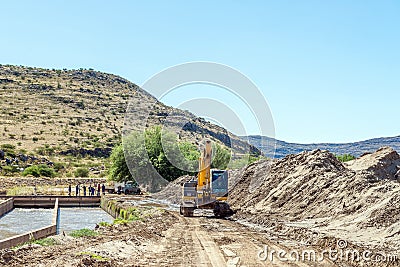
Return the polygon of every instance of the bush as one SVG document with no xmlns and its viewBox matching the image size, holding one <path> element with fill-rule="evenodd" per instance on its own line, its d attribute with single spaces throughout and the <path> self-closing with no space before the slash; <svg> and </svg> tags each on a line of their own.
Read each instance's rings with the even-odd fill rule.
<svg viewBox="0 0 400 267">
<path fill-rule="evenodd" d="M 64 169 L 65 167 L 63 163 L 57 162 L 55 163 L 54 164 L 54 168 L 56 172 L 60 172 L 59 171 Z"/>
<path fill-rule="evenodd" d="M 355 159 L 356 157 L 350 154 L 344 154 L 342 155 L 336 155 L 336 157 L 339 161 L 344 162 L 350 161 Z"/>
<path fill-rule="evenodd" d="M 19 169 L 15 166 L 3 166 L 1 167 L 3 171 L 6 175 L 8 174 L 10 174 L 14 173 L 19 172 Z"/>
<path fill-rule="evenodd" d="M 53 168 L 51 168 L 44 164 L 39 164 L 41 165 L 35 165 L 28 167 L 23 171 L 22 175 L 24 176 L 31 175 L 35 177 L 45 176 L 46 177 L 53 177 L 55 176 L 55 172 Z"/>
<path fill-rule="evenodd" d="M 89 170 L 87 168 L 81 167 L 79 168 L 77 168 L 74 173 L 74 176 L 77 177 L 88 177 L 89 173 Z"/>
<path fill-rule="evenodd" d="M 15 145 L 9 144 L 3 144 L 2 143 L 1 148 L 4 152 L 6 156 L 11 157 L 15 157 L 16 153 L 15 152 L 15 147 L 16 149 Z"/>
<path fill-rule="evenodd" d="M 55 149 L 56 148 L 50 147 L 50 146 L 46 144 L 46 145 L 42 147 L 38 147 L 36 150 L 36 151 L 39 155 L 46 156 L 50 156 L 54 155 Z"/>
<path fill-rule="evenodd" d="M 9 150 L 7 149 L 11 150 L 14 150 L 16 148 L 15 145 L 9 144 L 2 144 L 1 147 L 3 150 Z"/>
</svg>

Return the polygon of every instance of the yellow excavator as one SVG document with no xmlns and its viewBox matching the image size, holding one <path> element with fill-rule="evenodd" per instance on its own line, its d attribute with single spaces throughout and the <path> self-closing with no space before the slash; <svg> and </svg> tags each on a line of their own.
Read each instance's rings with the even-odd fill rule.
<svg viewBox="0 0 400 267">
<path fill-rule="evenodd" d="M 230 216 L 234 213 L 227 202 L 228 192 L 228 171 L 226 170 L 211 169 L 212 153 L 212 146 L 210 140 L 206 140 L 204 148 L 199 159 L 199 171 L 197 177 L 183 183 L 182 186 L 182 201 L 180 207 L 180 214 L 186 217 L 192 217 L 195 209 L 212 209 L 215 216 L 221 218 Z"/>
</svg>

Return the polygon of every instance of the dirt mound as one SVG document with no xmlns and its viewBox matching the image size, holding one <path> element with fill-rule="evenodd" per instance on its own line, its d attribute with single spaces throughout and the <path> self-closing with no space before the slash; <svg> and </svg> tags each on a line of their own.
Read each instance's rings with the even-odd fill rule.
<svg viewBox="0 0 400 267">
<path fill-rule="evenodd" d="M 157 199 L 164 200 L 170 203 L 175 204 L 179 204 L 181 203 L 182 193 L 182 188 L 181 184 L 185 182 L 190 180 L 193 176 L 186 175 L 182 176 L 171 182 L 163 189 L 159 192 L 153 194 L 152 197 Z"/>
<path fill-rule="evenodd" d="M 304 152 L 297 155 L 290 155 L 281 160 L 275 162 L 271 161 L 263 161 L 252 164 L 245 170 L 241 179 L 230 193 L 230 202 L 234 207 L 250 213 L 275 213 L 284 214 L 294 217 L 307 214 L 309 216 L 318 214 L 325 211 L 320 209 L 313 209 L 317 205 L 322 206 L 326 205 L 342 186 L 340 186 L 341 180 L 346 179 L 349 173 L 340 161 L 338 161 L 334 155 L 326 151 L 315 150 L 310 152 Z M 334 209 L 341 209 L 343 203 L 331 203 L 325 208 Z"/>
<path fill-rule="evenodd" d="M 398 153 L 389 147 L 383 147 L 373 153 L 369 154 L 365 154 L 359 158 L 349 162 L 346 164 L 349 169 L 366 173 L 368 173 L 373 177 L 378 180 L 385 179 L 396 179 L 395 175 L 399 171 L 400 167 L 400 157 Z"/>
<path fill-rule="evenodd" d="M 326 151 L 317 150 L 288 156 L 278 161 L 260 161 L 248 166 L 243 172 L 236 185 L 231 191 L 229 202 L 238 212 L 235 218 L 242 219 L 269 227 L 275 232 L 294 227 L 300 232 L 306 229 L 311 232 L 321 233 L 346 239 L 350 242 L 364 243 L 376 246 L 386 246 L 390 243 L 393 248 L 400 248 L 400 216 L 398 212 L 400 208 L 400 183 L 394 179 L 400 157 L 395 151 L 389 148 L 382 148 L 374 153 L 365 155 L 355 161 L 345 165 L 338 161 L 334 155 Z"/>
</svg>

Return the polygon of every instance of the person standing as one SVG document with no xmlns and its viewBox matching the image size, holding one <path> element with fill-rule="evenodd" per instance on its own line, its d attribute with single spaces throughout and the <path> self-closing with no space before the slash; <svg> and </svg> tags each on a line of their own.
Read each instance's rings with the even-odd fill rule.
<svg viewBox="0 0 400 267">
<path fill-rule="evenodd" d="M 94 185 L 91 189 L 91 193 L 93 197 L 95 194 L 95 188 Z"/>
<path fill-rule="evenodd" d="M 86 187 L 87 186 L 83 185 L 83 195 L 86 196 Z"/>
<path fill-rule="evenodd" d="M 79 188 L 80 190 L 79 185 L 78 183 L 76 186 L 76 196 L 80 195 L 79 194 Z"/>
<path fill-rule="evenodd" d="M 102 194 L 105 195 L 105 186 L 106 185 L 102 184 Z"/>
<path fill-rule="evenodd" d="M 97 196 L 101 196 L 100 195 L 101 186 L 99 182 L 97 189 Z"/>
<path fill-rule="evenodd" d="M 71 196 L 71 190 L 72 192 L 71 184 L 69 184 L 68 189 L 68 195 Z"/>
</svg>

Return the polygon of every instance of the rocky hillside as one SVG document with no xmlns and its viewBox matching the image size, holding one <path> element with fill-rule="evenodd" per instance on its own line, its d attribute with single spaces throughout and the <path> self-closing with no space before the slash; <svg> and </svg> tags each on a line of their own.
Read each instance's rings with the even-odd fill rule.
<svg viewBox="0 0 400 267">
<path fill-rule="evenodd" d="M 149 119 L 149 125 L 156 124 L 173 112 L 178 113 L 188 119 L 188 123 L 184 129 L 191 141 L 196 142 L 205 136 L 229 146 L 230 142 L 227 131 L 189 113 L 169 107 L 157 101 L 155 107 L 148 107 L 147 103 L 155 101 L 152 96 L 131 82 L 118 76 L 91 70 L 55 70 L 5 65 L 0 65 L 0 103 L 2 110 L 0 117 L 1 127 L 0 144 L 14 144 L 21 150 L 34 153 L 39 150 L 67 154 L 86 154 L 91 153 L 96 157 L 96 153 L 86 151 L 98 148 L 109 148 L 119 140 L 124 120 L 124 115 L 129 98 L 134 95 L 139 96 L 140 104 L 144 112 L 153 114 Z M 243 141 L 238 141 L 238 150 L 245 149 L 246 145 Z M 257 151 L 253 146 L 252 148 L 253 153 Z M 236 136 L 232 138 L 238 140 Z"/>
<path fill-rule="evenodd" d="M 290 154 L 296 154 L 305 151 L 311 151 L 316 149 L 327 150 L 337 155 L 350 154 L 358 157 L 365 153 L 371 153 L 384 146 L 392 147 L 395 151 L 400 151 L 400 136 L 383 138 L 377 138 L 359 142 L 335 144 L 336 143 L 326 143 L 304 144 L 290 143 L 266 137 L 256 136 L 250 136 L 246 137 L 242 137 L 242 139 L 247 141 L 261 150 L 268 155 L 271 153 L 271 149 L 270 144 L 276 144 L 275 158 L 282 158 Z M 263 138 L 265 142 L 262 142 Z"/>
<path fill-rule="evenodd" d="M 89 177 L 104 176 L 106 159 L 110 154 L 113 146 L 120 141 L 128 103 L 135 108 L 135 112 L 129 116 L 131 130 L 138 130 L 134 127 L 143 123 L 148 127 L 162 124 L 166 121 L 178 132 L 181 140 L 189 141 L 197 145 L 206 137 L 232 148 L 235 153 L 239 154 L 249 151 L 254 154 L 260 154 L 259 150 L 221 127 L 210 123 L 188 112 L 173 108 L 165 105 L 130 81 L 115 75 L 86 69 L 72 70 L 55 70 L 7 65 L 0 65 L 0 104 L 2 111 L 0 115 L 0 175 L 18 176 L 24 168 L 31 165 L 44 164 L 54 167 L 58 176 L 65 176 L 69 177 L 79 175 L 74 173 L 77 168 L 83 167 L 90 171 Z"/>
</svg>

